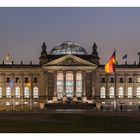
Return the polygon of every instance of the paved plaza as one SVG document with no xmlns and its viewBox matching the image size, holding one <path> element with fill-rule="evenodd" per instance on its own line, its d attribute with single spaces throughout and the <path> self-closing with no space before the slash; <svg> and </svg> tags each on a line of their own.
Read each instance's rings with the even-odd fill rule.
<svg viewBox="0 0 140 140">
<path fill-rule="evenodd" d="M 98 111 L 89 111 L 73 110 L 75 111 L 69 110 L 58 110 L 57 111 L 53 111 L 31 112 L 0 112 L 0 133 L 53 133 L 139 133 L 140 131 L 140 112 L 126 112 Z"/>
</svg>

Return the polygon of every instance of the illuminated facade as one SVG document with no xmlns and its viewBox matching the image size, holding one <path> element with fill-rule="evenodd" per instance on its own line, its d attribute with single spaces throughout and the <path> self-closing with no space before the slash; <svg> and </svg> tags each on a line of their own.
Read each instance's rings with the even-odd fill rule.
<svg viewBox="0 0 140 140">
<path fill-rule="evenodd" d="M 8 59 L 7 61 L 0 65 L 0 110 L 34 110 L 44 108 L 44 103 L 60 103 L 67 104 L 68 99 L 71 99 L 71 104 L 86 103 L 98 103 L 98 107 L 101 104 L 106 107 L 113 107 L 114 95 L 117 102 L 118 107 L 121 103 L 128 107 L 135 107 L 139 106 L 140 102 L 140 64 L 127 65 L 127 63 L 123 65 L 117 65 L 116 72 L 117 79 L 116 83 L 116 94 L 115 91 L 115 85 L 114 74 L 106 74 L 104 71 L 104 65 L 100 65 L 98 53 L 96 44 L 94 43 L 91 54 L 88 54 L 84 48 L 79 45 L 71 41 L 67 41 L 57 45 L 48 54 L 46 44 L 43 42 L 42 49 L 39 64 L 23 64 L 21 61 L 21 64 L 15 64 Z M 11 59 L 9 55 L 7 57 Z"/>
</svg>

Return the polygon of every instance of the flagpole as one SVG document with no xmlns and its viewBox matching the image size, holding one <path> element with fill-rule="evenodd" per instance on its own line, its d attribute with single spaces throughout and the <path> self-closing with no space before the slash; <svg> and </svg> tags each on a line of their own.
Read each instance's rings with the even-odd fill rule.
<svg viewBox="0 0 140 140">
<path fill-rule="evenodd" d="M 116 71 L 115 69 L 114 76 L 114 81 L 115 79 L 114 87 L 115 85 L 114 90 L 114 110 L 116 110 L 116 104 L 117 106 L 116 97 L 116 88 L 117 82 L 116 77 L 117 79 L 116 75 Z"/>
<path fill-rule="evenodd" d="M 116 94 L 117 90 L 115 89 L 117 89 L 116 85 L 117 87 L 117 82 L 116 69 L 116 62 L 114 64 L 114 83 L 115 81 L 114 86 L 114 110 L 116 110 L 117 105 L 116 98 Z M 115 58 L 116 56 L 116 48 L 115 50 Z M 116 57 L 115 60 L 116 61 Z"/>
<path fill-rule="evenodd" d="M 116 49 L 115 49 L 111 57 L 107 62 L 105 65 L 105 72 L 108 73 L 114 74 L 114 95 L 113 99 L 114 99 L 113 105 L 113 109 L 116 110 L 116 84 L 117 80 L 116 73 Z"/>
</svg>

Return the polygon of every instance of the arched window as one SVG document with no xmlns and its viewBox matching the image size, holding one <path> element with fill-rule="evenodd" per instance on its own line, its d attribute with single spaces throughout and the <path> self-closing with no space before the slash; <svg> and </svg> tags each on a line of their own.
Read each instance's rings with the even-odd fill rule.
<svg viewBox="0 0 140 140">
<path fill-rule="evenodd" d="M 118 97 L 121 98 L 123 98 L 123 87 L 119 87 L 118 93 Z"/>
<path fill-rule="evenodd" d="M 114 87 L 110 87 L 110 92 L 109 90 L 110 96 L 110 98 L 114 98 Z"/>
<path fill-rule="evenodd" d="M 105 87 L 101 87 L 100 90 L 100 96 L 101 98 L 105 98 Z"/>
<path fill-rule="evenodd" d="M 20 98 L 20 87 L 16 87 L 15 90 L 15 98 Z"/>
<path fill-rule="evenodd" d="M 137 99 L 138 98 L 140 98 L 140 87 L 137 87 L 136 92 Z"/>
<path fill-rule="evenodd" d="M 0 87 L 0 98 L 2 98 L 2 87 Z"/>
<path fill-rule="evenodd" d="M 6 89 L 6 98 L 11 98 L 11 89 L 12 88 L 8 87 Z"/>
<path fill-rule="evenodd" d="M 132 98 L 132 87 L 128 87 L 128 98 Z"/>
<path fill-rule="evenodd" d="M 24 98 L 29 98 L 29 87 L 25 87 L 24 90 Z"/>
<path fill-rule="evenodd" d="M 34 87 L 33 90 L 33 98 L 38 98 L 38 87 Z"/>
<path fill-rule="evenodd" d="M 82 95 L 82 73 L 78 72 L 77 74 L 76 72 L 76 95 L 77 97 L 81 97 Z"/>
</svg>

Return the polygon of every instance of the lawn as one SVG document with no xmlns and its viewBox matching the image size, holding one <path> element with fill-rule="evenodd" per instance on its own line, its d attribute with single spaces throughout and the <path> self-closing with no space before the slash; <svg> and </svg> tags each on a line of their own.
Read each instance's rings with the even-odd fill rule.
<svg viewBox="0 0 140 140">
<path fill-rule="evenodd" d="M 0 113 L 0 132 L 3 133 L 55 133 L 117 133 L 115 132 L 123 133 L 127 133 L 127 132 L 131 133 L 140 132 L 140 113 L 138 112 L 95 112 L 89 111 L 87 112 L 59 112 L 61 113 L 55 112 L 32 112 L 34 113 L 28 112 L 20 112 L 14 113 L 8 112 L 4 113 Z"/>
</svg>

